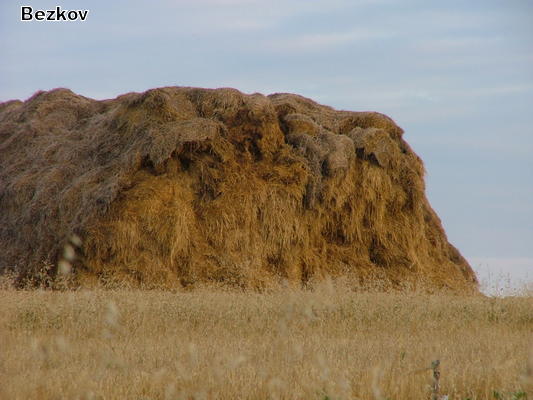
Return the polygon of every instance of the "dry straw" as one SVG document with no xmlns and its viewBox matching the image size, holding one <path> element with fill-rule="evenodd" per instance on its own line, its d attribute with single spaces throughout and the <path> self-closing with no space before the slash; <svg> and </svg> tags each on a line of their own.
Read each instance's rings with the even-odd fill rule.
<svg viewBox="0 0 533 400">
<path fill-rule="evenodd" d="M 189 291 L 100 290 L 48 291 L 0 290 L 0 383 L 1 399 L 143 399 L 219 399 L 402 400 L 526 400 L 533 394 L 533 358 L 528 361 L 533 323 L 533 297 L 494 298 L 445 294 L 423 295 L 416 293 L 357 293 L 337 282 L 318 285 L 315 290 L 276 289 L 270 293 L 212 288 Z"/>
<path fill-rule="evenodd" d="M 431 288 L 476 289 L 477 281 L 469 265 L 447 239 L 440 222 L 424 195 L 423 163 L 402 138 L 403 131 L 389 118 L 379 113 L 338 111 L 293 94 L 245 95 L 233 89 L 205 89 L 170 87 L 123 95 L 113 100 L 95 101 L 62 89 L 38 93 L 25 102 L 13 101 L 0 104 L 0 264 L 0 271 L 16 270 L 21 279 L 36 277 L 44 262 L 57 266 L 73 234 L 84 240 L 76 260 L 70 262 L 65 252 L 59 273 L 72 267 L 78 282 L 87 284 L 122 282 L 141 287 L 192 285 L 202 281 L 244 287 L 266 288 L 285 280 L 291 284 L 303 285 L 326 276 L 344 276 L 356 286 L 378 281 L 383 287 L 426 286 Z"/>
</svg>

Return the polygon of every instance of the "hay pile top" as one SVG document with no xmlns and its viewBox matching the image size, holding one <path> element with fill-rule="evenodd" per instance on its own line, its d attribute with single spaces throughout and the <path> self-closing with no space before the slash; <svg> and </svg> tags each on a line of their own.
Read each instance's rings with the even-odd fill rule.
<svg viewBox="0 0 533 400">
<path fill-rule="evenodd" d="M 247 95 L 233 89 L 207 89 L 170 87 L 119 96 L 113 100 L 96 101 L 63 89 L 37 93 L 25 102 L 13 101 L 0 104 L 0 264 L 0 271 L 15 270 L 22 280 L 36 275 L 46 263 L 55 266 L 67 241 L 74 233 L 83 240 L 73 270 L 79 283 L 128 281 L 133 284 L 174 286 L 213 281 L 248 287 L 266 287 L 285 281 L 305 284 L 325 276 L 344 277 L 355 284 L 378 283 L 397 287 L 423 285 L 456 289 L 476 289 L 476 277 L 462 255 L 448 242 L 440 221 L 424 196 L 423 163 L 402 138 L 403 132 L 391 119 L 379 113 L 338 111 L 293 94 Z"/>
</svg>

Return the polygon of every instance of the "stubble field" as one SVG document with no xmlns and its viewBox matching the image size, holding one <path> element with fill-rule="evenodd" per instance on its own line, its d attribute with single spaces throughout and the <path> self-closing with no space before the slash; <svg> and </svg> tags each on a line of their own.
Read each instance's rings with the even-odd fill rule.
<svg viewBox="0 0 533 400">
<path fill-rule="evenodd" d="M 533 379 L 532 351 L 533 337 L 533 297 L 494 298 L 440 294 L 360 293 L 330 282 L 320 285 L 312 291 L 285 289 L 263 293 L 240 292 L 211 288 L 185 292 L 125 290 L 32 291 L 0 290 L 0 399 L 365 399 L 431 399 L 434 382 L 431 363 L 440 359 L 440 396 L 456 399 L 532 399 Z"/>
</svg>

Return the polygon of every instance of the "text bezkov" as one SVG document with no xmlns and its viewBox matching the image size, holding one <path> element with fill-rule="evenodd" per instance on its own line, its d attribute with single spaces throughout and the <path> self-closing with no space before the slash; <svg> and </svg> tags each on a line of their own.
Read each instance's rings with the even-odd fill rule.
<svg viewBox="0 0 533 400">
<path fill-rule="evenodd" d="M 78 20 L 85 21 L 90 10 L 64 10 L 58 6 L 52 10 L 36 10 L 34 11 L 32 7 L 28 6 L 21 6 L 21 21 L 30 21 L 34 20 L 39 21 L 76 21 Z"/>
</svg>

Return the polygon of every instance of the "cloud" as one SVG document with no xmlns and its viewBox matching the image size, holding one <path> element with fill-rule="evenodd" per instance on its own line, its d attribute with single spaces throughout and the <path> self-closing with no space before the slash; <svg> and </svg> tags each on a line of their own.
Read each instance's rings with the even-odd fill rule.
<svg viewBox="0 0 533 400">
<path fill-rule="evenodd" d="M 370 40 L 385 39 L 395 36 L 393 32 L 379 30 L 363 29 L 351 30 L 353 31 L 343 32 L 313 33 L 296 35 L 272 40 L 266 42 L 266 46 L 271 50 L 279 51 L 302 52 L 317 52 L 351 43 L 365 41 L 367 44 Z"/>
<path fill-rule="evenodd" d="M 455 91 L 450 94 L 455 96 L 459 95 L 463 97 L 469 97 L 492 96 L 498 96 L 527 93 L 533 92 L 533 82 L 530 84 L 524 83 L 522 84 L 506 85 L 491 87 L 478 88 L 474 88 L 467 90 L 459 91 Z"/>
<path fill-rule="evenodd" d="M 503 42 L 503 36 L 490 36 L 486 35 L 484 36 L 473 36 L 451 37 L 447 37 L 430 40 L 424 40 L 417 43 L 414 46 L 417 50 L 427 52 L 439 53 L 447 51 L 469 50 L 473 48 L 479 48 L 479 46 L 484 46 L 497 44 Z"/>
<path fill-rule="evenodd" d="M 262 4 L 262 1 L 258 0 L 196 0 L 195 3 L 200 4 L 204 6 L 232 6 L 253 5 Z M 180 4 L 180 2 L 176 2 L 173 0 L 174 3 Z"/>
</svg>

